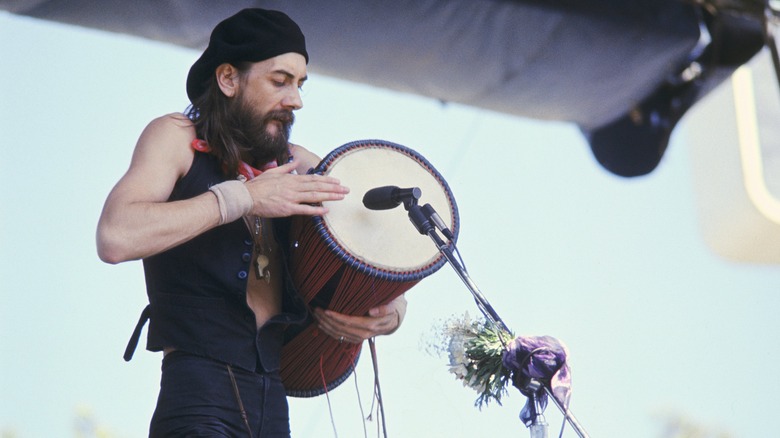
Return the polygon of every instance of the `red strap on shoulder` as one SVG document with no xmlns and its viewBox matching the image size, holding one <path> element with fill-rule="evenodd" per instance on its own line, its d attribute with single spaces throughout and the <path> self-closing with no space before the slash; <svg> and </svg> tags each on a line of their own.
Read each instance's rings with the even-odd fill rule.
<svg viewBox="0 0 780 438">
<path fill-rule="evenodd" d="M 197 151 L 207 153 L 211 152 L 211 149 L 206 141 L 196 138 L 192 140 L 191 146 L 192 148 Z"/>
</svg>

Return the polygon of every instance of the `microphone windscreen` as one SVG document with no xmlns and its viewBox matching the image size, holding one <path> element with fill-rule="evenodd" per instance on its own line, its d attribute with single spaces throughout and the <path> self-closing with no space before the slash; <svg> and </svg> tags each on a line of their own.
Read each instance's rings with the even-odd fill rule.
<svg viewBox="0 0 780 438">
<path fill-rule="evenodd" d="M 366 192 L 363 198 L 363 203 L 366 208 L 373 210 L 382 210 L 391 209 L 397 207 L 401 202 L 398 198 L 397 193 L 399 189 L 397 186 L 382 186 L 370 190 Z"/>
</svg>

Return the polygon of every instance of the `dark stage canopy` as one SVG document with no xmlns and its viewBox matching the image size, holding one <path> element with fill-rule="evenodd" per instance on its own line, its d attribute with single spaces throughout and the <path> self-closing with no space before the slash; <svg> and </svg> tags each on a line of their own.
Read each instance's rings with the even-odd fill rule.
<svg viewBox="0 0 780 438">
<path fill-rule="evenodd" d="M 204 48 L 214 24 L 244 7 L 262 7 L 284 11 L 300 24 L 308 40 L 311 72 L 525 117 L 573 122 L 581 127 L 600 163 L 611 172 L 625 176 L 643 175 L 653 170 L 664 153 L 672 128 L 691 106 L 764 46 L 765 3 L 757 0 L 536 0 L 425 0 L 389 1 L 367 0 L 272 1 L 132 0 L 0 0 L 0 8 L 18 14 L 142 37 L 198 49 Z"/>
</svg>

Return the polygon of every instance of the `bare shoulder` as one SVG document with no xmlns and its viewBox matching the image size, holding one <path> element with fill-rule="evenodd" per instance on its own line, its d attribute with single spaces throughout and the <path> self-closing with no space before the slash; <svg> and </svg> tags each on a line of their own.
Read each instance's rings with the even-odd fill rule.
<svg viewBox="0 0 780 438">
<path fill-rule="evenodd" d="M 290 153 L 299 164 L 296 169 L 299 174 L 304 174 L 308 172 L 308 170 L 317 166 L 321 160 L 319 156 L 308 150 L 302 146 L 290 143 Z"/>
<path fill-rule="evenodd" d="M 189 167 L 193 156 L 191 145 L 196 136 L 194 125 L 183 113 L 172 113 L 154 119 L 146 126 L 137 143 L 133 159 L 133 164 L 150 165 L 166 163 L 176 169 L 179 176 L 183 175 Z"/>
<path fill-rule="evenodd" d="M 184 114 L 178 113 L 172 113 L 153 119 L 147 126 L 142 135 L 158 137 L 176 139 L 194 139 L 195 135 L 195 129 L 193 124 Z"/>
</svg>

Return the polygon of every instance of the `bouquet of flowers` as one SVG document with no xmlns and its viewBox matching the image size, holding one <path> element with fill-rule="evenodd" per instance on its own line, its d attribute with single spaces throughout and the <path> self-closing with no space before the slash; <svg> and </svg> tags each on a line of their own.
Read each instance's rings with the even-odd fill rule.
<svg viewBox="0 0 780 438">
<path fill-rule="evenodd" d="M 500 405 L 510 383 L 515 386 L 526 396 L 536 395 L 543 410 L 547 402 L 546 389 L 527 385 L 531 381 L 537 381 L 550 390 L 560 406 L 567 409 L 571 391 L 571 379 L 567 362 L 568 350 L 564 344 L 551 336 L 516 336 L 482 320 L 471 320 L 466 312 L 463 317 L 450 319 L 444 322 L 439 330 L 439 344 L 432 347 L 439 353 L 447 353 L 449 358 L 449 370 L 466 386 L 476 391 L 478 395 L 474 405 L 480 408 L 494 400 Z M 532 420 L 532 407 L 528 401 L 520 416 L 525 424 L 529 425 Z"/>
<path fill-rule="evenodd" d="M 505 345 L 513 339 L 512 334 L 494 327 L 483 319 L 472 320 L 466 312 L 461 318 L 454 317 L 443 323 L 439 334 L 443 339 L 441 343 L 433 347 L 440 353 L 446 353 L 449 358 L 449 370 L 466 386 L 477 392 L 478 396 L 474 405 L 480 408 L 493 400 L 501 405 L 501 398 L 507 391 L 507 387 L 511 380 L 511 371 L 503 366 L 503 354 L 505 350 Z"/>
</svg>

